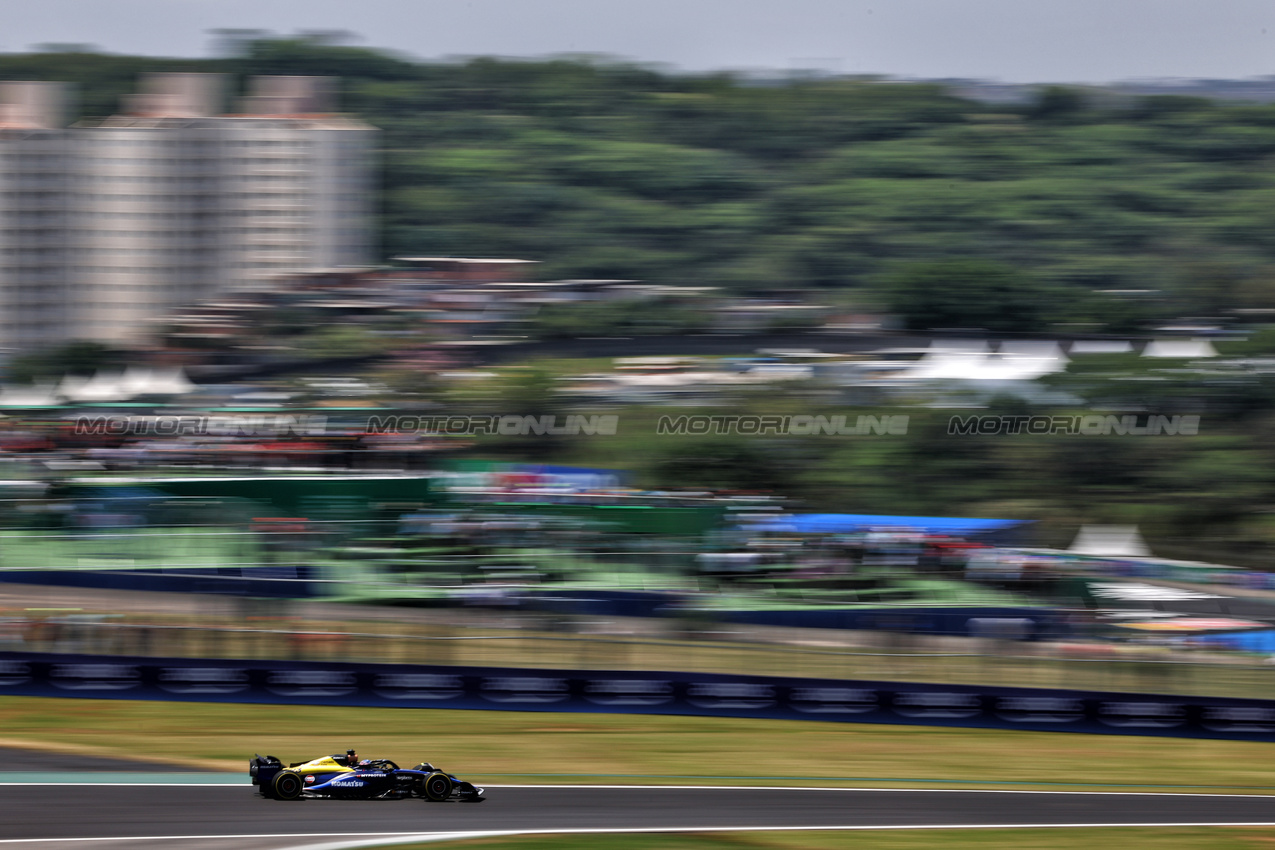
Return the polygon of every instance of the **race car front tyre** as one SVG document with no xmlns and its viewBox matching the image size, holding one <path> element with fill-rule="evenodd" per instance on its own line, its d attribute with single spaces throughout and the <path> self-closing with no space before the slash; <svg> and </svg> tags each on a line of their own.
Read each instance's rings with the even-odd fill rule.
<svg viewBox="0 0 1275 850">
<path fill-rule="evenodd" d="M 436 771 L 425 778 L 424 785 L 425 795 L 428 800 L 437 802 L 446 801 L 451 795 L 454 787 L 452 779 L 446 774 Z"/>
<path fill-rule="evenodd" d="M 281 800 L 295 800 L 301 798 L 304 786 L 302 780 L 298 774 L 290 772 L 281 772 L 274 777 L 273 788 L 274 796 Z"/>
</svg>

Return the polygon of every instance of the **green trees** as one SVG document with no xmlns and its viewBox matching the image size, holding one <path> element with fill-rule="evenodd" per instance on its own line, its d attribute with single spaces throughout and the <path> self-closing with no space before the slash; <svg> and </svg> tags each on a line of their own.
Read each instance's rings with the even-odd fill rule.
<svg viewBox="0 0 1275 850">
<path fill-rule="evenodd" d="M 544 305 L 534 316 L 528 330 L 536 338 L 545 339 L 600 336 L 623 336 L 696 332 L 704 330 L 708 320 L 703 313 L 678 304 L 676 299 L 634 299 L 611 302 L 555 305 Z"/>
<path fill-rule="evenodd" d="M 701 488 L 785 493 L 790 492 L 794 482 L 794 472 L 801 468 L 782 449 L 782 444 L 730 435 L 684 439 L 659 445 L 650 462 L 649 474 L 656 486 L 672 489 Z"/>
<path fill-rule="evenodd" d="M 66 344 L 53 349 L 14 357 L 7 365 L 4 382 L 12 384 L 29 383 L 39 379 L 54 381 L 68 374 L 85 376 L 95 374 L 98 370 L 122 367 L 124 360 L 121 353 L 102 343 L 87 341 L 79 341 Z"/>
<path fill-rule="evenodd" d="M 909 328 L 919 330 L 939 328 L 976 328 L 992 331 L 1037 331 L 1050 313 L 1049 292 L 1029 277 L 1005 265 L 990 261 L 959 259 L 913 264 L 890 276 L 886 282 L 890 309 L 904 318 Z"/>
<path fill-rule="evenodd" d="M 1193 97 L 1111 98 L 1095 92 L 1049 87 L 1021 107 L 959 100 L 941 86 L 853 79 L 750 81 L 728 75 L 680 75 L 599 60 L 520 61 L 487 59 L 436 65 L 346 44 L 323 34 L 283 38 L 233 32 L 219 59 L 173 61 L 72 51 L 0 55 L 0 79 L 53 79 L 75 83 L 80 116 L 110 115 L 141 72 L 167 70 L 226 72 L 234 95 L 250 74 L 320 74 L 340 77 L 342 108 L 383 130 L 380 248 L 385 255 L 519 256 L 540 260 L 543 277 L 640 278 L 654 283 L 708 285 L 744 293 L 782 289 L 853 289 L 902 300 L 914 327 L 955 324 L 1025 330 L 1058 321 L 1083 322 L 1101 330 L 1128 331 L 1177 315 L 1212 314 L 1231 307 L 1275 304 L 1275 216 L 1268 198 L 1275 187 L 1275 106 L 1219 103 Z M 972 259 L 992 264 L 968 279 L 960 264 Z M 920 291 L 933 291 L 940 302 L 923 309 L 913 302 Z M 974 310 L 969 297 L 953 292 L 1006 301 Z M 1145 297 L 1112 299 L 1105 290 L 1152 292 Z M 946 288 L 925 277 L 957 275 Z M 1042 299 L 1035 307 L 1017 296 L 1024 292 Z M 938 273 L 929 263 L 959 263 Z"/>
</svg>

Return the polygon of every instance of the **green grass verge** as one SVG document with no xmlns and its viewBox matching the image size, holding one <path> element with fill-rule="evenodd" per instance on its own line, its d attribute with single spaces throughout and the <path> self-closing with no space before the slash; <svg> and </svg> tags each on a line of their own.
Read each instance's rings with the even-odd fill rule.
<svg viewBox="0 0 1275 850">
<path fill-rule="evenodd" d="M 458 850 L 648 850 L 833 850 L 854 847 L 876 850 L 928 850 L 937 846 L 949 850 L 1084 850 L 1109 847 L 1152 848 L 1159 850 L 1268 850 L 1275 841 L 1275 828 L 1103 828 L 1097 829 L 916 830 L 900 831 L 875 830 L 857 831 L 741 832 L 686 834 L 559 835 L 477 839 L 440 843 L 396 845 L 397 850 L 435 850 L 441 846 Z"/>
<path fill-rule="evenodd" d="M 470 779 L 488 783 L 543 782 L 797 784 L 908 787 L 1065 788 L 1071 786 L 1275 792 L 1275 745 L 1262 743 L 788 721 L 625 715 L 283 706 L 5 697 L 0 698 L 0 744 L 106 756 L 181 760 L 198 769 L 242 770 L 254 751 L 293 761 L 354 746 L 362 753 L 408 762 L 425 759 Z"/>
</svg>

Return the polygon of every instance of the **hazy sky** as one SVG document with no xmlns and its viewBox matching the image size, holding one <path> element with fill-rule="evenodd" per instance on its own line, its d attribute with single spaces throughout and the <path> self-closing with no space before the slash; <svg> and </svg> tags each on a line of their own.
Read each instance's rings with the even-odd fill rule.
<svg viewBox="0 0 1275 850">
<path fill-rule="evenodd" d="M 1249 77 L 1275 74 L 1275 0 L 793 0 L 293 0 L 0 0 L 0 51 L 21 51 L 41 43 L 91 43 L 112 52 L 175 56 L 211 56 L 213 38 L 206 31 L 216 28 L 258 28 L 283 33 L 326 28 L 356 32 L 362 45 L 394 49 L 422 59 L 467 55 L 536 56 L 565 53 L 598 53 L 691 69 L 816 69 L 851 74 L 868 73 L 907 77 L 966 77 L 1021 82 L 1099 82 L 1151 77 Z"/>
</svg>

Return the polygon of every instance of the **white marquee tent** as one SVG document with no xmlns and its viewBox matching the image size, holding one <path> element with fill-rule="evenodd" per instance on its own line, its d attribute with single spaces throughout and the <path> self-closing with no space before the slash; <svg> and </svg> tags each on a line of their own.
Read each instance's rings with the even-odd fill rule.
<svg viewBox="0 0 1275 850">
<path fill-rule="evenodd" d="M 1151 553 L 1136 526 L 1117 526 L 1085 525 L 1080 530 L 1068 551 L 1074 554 L 1088 555 L 1096 557 L 1150 557 Z"/>
</svg>

